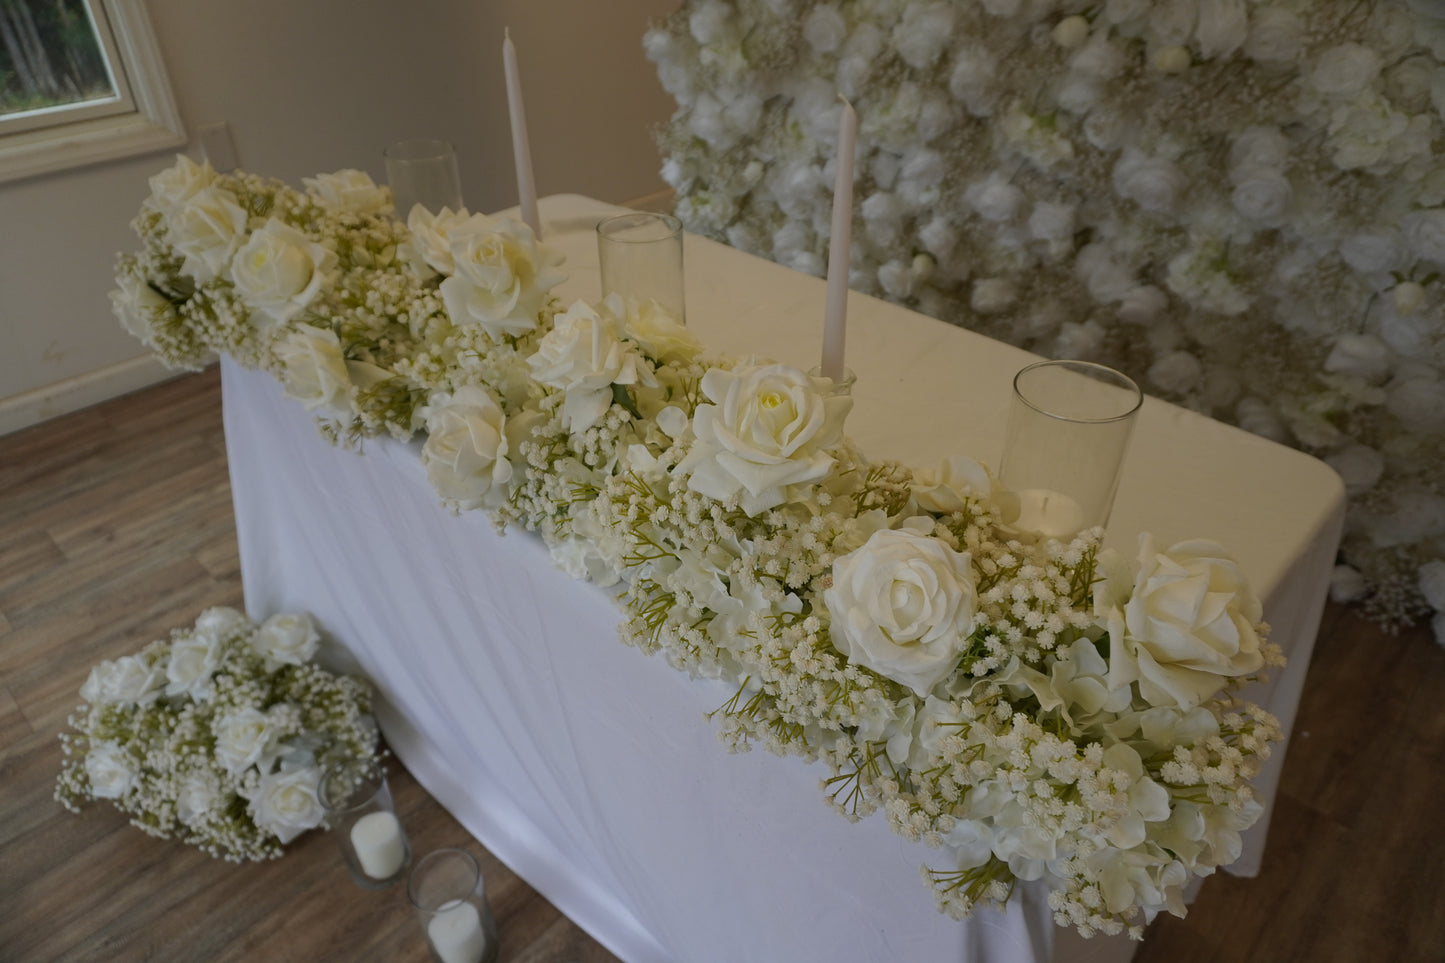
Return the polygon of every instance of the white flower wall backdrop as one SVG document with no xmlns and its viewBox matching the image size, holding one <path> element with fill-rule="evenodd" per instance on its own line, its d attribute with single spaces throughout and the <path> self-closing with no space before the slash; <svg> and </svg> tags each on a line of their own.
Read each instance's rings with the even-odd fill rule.
<svg viewBox="0 0 1445 963">
<path fill-rule="evenodd" d="M 658 136 L 686 227 L 816 276 L 826 268 L 839 93 L 849 98 L 860 116 L 851 286 L 1046 355 L 1097 360 L 1127 371 L 1152 393 L 1320 456 L 1341 473 L 1351 509 L 1334 595 L 1395 626 L 1435 611 L 1436 636 L 1445 640 L 1445 382 L 1445 125 L 1445 6 L 1434 0 L 1005 0 L 813 2 L 809 0 L 691 0 L 645 35 L 645 48 L 680 108 Z"/>
</svg>

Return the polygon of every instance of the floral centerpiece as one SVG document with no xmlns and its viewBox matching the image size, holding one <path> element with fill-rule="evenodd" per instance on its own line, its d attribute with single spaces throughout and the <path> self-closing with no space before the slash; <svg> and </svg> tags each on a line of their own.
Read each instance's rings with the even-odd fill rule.
<svg viewBox="0 0 1445 963">
<path fill-rule="evenodd" d="M 644 45 L 679 108 L 659 137 L 680 217 L 689 229 L 821 276 L 829 233 L 838 92 L 851 99 L 859 118 L 851 286 L 1049 356 L 1100 361 L 1127 371 L 1151 392 L 1324 458 L 1344 479 L 1351 508 L 1334 593 L 1392 625 L 1435 611 L 1436 637 L 1445 643 L 1445 327 L 1445 8 L 1430 0 L 1060 0 L 740 0 L 691 0 L 648 32 Z"/>
<path fill-rule="evenodd" d="M 457 511 L 487 510 L 498 523 L 539 533 L 562 569 L 614 589 L 624 610 L 622 639 L 694 675 L 729 681 L 737 693 L 713 714 L 732 749 L 760 745 L 826 764 L 825 795 L 850 819 L 881 809 L 894 831 L 939 849 L 926 876 L 943 910 L 959 916 L 1008 900 L 1017 881 L 1045 881 L 1059 922 L 1087 933 L 1141 929 L 1160 910 L 1183 913 L 1183 885 L 1238 856 L 1241 832 L 1261 815 L 1249 782 L 1281 733 L 1267 713 L 1239 700 L 1237 689 L 1282 658 L 1268 639 L 1259 601 L 1223 548 L 1203 541 L 1160 547 L 1144 536 L 1133 559 L 1102 549 L 1097 528 L 1060 542 L 1017 527 L 1018 503 L 981 464 L 959 455 L 925 471 L 865 458 L 843 431 L 853 402 L 844 387 L 785 365 L 715 356 L 656 305 L 554 301 L 559 258 L 515 220 L 414 208 L 405 226 L 390 216 L 387 195 L 356 171 L 309 178 L 304 192 L 242 173 L 222 175 L 184 159 L 158 176 L 136 222 L 143 250 L 121 258 L 115 305 L 122 322 L 172 364 L 197 365 L 213 350 L 269 370 L 341 442 L 378 434 L 426 438 L 419 454 L 440 499 Z"/>
<path fill-rule="evenodd" d="M 363 681 L 327 672 L 312 663 L 320 638 L 306 614 L 277 614 L 256 625 L 234 609 L 219 607 L 203 611 L 193 627 L 176 630 L 131 655 L 95 665 L 80 692 L 85 703 L 69 720 L 75 732 L 61 734 L 66 760 L 57 784 L 56 799 L 76 813 L 87 800 L 106 799 L 132 816 L 132 823 L 153 836 L 178 839 L 231 861 L 271 859 L 282 855 L 284 844 L 321 823 L 325 813 L 317 795 L 318 778 L 328 764 L 345 760 L 376 762 L 378 733 L 369 712 L 371 690 Z"/>
</svg>

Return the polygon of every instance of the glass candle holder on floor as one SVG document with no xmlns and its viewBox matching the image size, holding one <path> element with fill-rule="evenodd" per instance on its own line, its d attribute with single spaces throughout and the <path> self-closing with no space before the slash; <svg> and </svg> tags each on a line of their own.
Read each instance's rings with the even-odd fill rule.
<svg viewBox="0 0 1445 963">
<path fill-rule="evenodd" d="M 680 220 L 672 215 L 646 212 L 630 212 L 605 218 L 597 226 L 602 297 L 616 293 L 625 303 L 641 305 L 651 300 L 681 323 L 685 323 L 684 270 L 684 234 Z"/>
<path fill-rule="evenodd" d="M 1066 539 L 1087 528 L 1106 525 L 1112 509 L 1122 463 L 1143 397 L 1136 383 L 1118 371 L 1090 362 L 1065 360 L 1040 362 L 1023 368 L 1015 377 L 999 474 L 1001 484 L 1017 493 L 1020 504 L 1018 529 L 1053 538 Z"/>
<path fill-rule="evenodd" d="M 327 824 L 341 851 L 354 881 L 363 888 L 378 889 L 391 885 L 405 875 L 410 859 L 410 846 L 396 814 L 384 773 L 380 768 L 349 762 L 330 766 L 322 775 L 318 795 L 327 812 Z"/>
<path fill-rule="evenodd" d="M 463 850 L 450 848 L 433 851 L 418 861 L 412 871 L 408 887 L 408 897 L 417 915 L 435 963 L 493 963 L 498 958 L 499 944 L 496 924 L 485 894 L 485 884 L 475 859 Z"/>
</svg>

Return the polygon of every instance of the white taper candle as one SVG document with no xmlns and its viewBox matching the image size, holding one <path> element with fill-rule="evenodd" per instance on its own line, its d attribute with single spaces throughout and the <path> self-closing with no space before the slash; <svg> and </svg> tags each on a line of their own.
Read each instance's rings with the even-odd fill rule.
<svg viewBox="0 0 1445 963">
<path fill-rule="evenodd" d="M 842 106 L 840 115 L 828 266 L 821 370 L 823 375 L 839 383 L 844 379 L 844 364 L 847 300 L 851 237 L 854 156 L 857 122 L 856 114 L 848 100 L 840 95 Z"/>
<path fill-rule="evenodd" d="M 533 175 L 525 114 L 517 65 L 515 48 L 508 31 L 504 31 L 503 54 L 513 149 L 520 208 L 523 221 L 530 226 L 539 241 L 542 237 L 542 233 Z"/>
</svg>

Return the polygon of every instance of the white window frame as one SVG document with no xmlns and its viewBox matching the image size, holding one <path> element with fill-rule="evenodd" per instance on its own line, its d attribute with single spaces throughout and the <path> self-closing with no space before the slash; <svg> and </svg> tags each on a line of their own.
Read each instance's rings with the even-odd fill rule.
<svg viewBox="0 0 1445 963">
<path fill-rule="evenodd" d="M 8 133 L 0 126 L 0 183 L 170 148 L 186 143 L 187 138 L 177 110 L 158 47 L 142 0 L 86 0 L 102 43 L 117 96 L 53 112 L 67 120 Z"/>
</svg>

